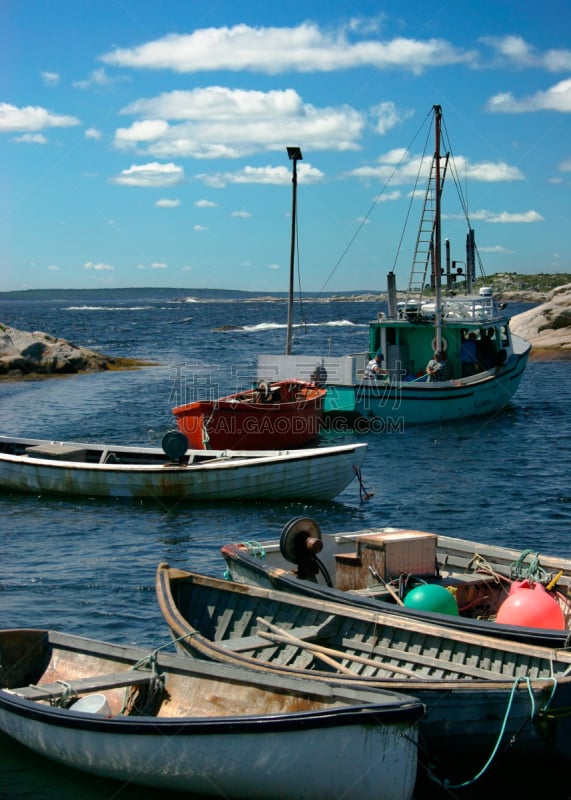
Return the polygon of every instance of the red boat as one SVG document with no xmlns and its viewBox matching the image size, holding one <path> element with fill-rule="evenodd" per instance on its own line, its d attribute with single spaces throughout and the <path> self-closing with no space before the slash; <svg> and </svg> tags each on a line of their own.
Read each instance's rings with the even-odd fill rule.
<svg viewBox="0 0 571 800">
<path fill-rule="evenodd" d="M 327 391 L 313 383 L 293 379 L 269 383 L 262 380 L 250 390 L 213 400 L 202 400 L 183 405 L 173 409 L 178 429 L 187 435 L 190 449 L 213 449 L 252 450 L 289 448 L 302 446 L 316 438 L 319 434 L 323 423 L 323 401 Z"/>
</svg>

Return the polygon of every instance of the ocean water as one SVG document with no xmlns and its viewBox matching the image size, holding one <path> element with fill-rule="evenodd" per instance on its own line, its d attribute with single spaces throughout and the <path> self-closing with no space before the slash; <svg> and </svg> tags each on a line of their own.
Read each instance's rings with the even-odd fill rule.
<svg viewBox="0 0 571 800">
<path fill-rule="evenodd" d="M 225 568 L 218 551 L 224 542 L 277 537 L 286 521 L 300 515 L 315 517 L 325 533 L 374 526 L 399 526 L 571 556 L 571 414 L 571 361 L 531 359 L 514 402 L 497 415 L 455 423 L 406 428 L 402 432 L 361 434 L 358 438 L 369 443 L 361 478 L 370 498 L 364 501 L 356 480 L 331 503 L 269 502 L 188 505 L 119 501 L 76 501 L 57 498 L 0 494 L 0 605 L 3 627 L 42 627 L 154 649 L 168 642 L 168 633 L 155 603 L 154 573 L 159 561 L 220 576 Z M 164 433 L 174 427 L 171 407 L 206 392 L 227 393 L 250 383 L 258 353 L 284 352 L 286 302 L 200 300 L 182 302 L 181 293 L 149 291 L 148 296 L 74 301 L 0 301 L 0 322 L 26 330 L 41 330 L 102 352 L 149 360 L 156 365 L 138 370 L 19 382 L 0 382 L 1 432 L 42 438 L 159 445 Z M 82 797 L 86 800 L 159 798 L 159 792 L 84 777 L 49 763 L 0 736 L 0 800 Z M 379 305 L 367 302 L 305 302 L 296 322 L 294 351 L 338 355 L 366 348 L 368 321 L 376 316 Z M 494 771 L 472 791 L 458 796 L 505 795 L 503 784 L 508 778 Z M 322 436 L 322 444 L 352 441 L 355 435 L 348 429 Z M 549 795 L 556 800 L 570 796 L 568 790 L 553 788 Z M 514 315 L 529 306 L 513 306 Z"/>
</svg>

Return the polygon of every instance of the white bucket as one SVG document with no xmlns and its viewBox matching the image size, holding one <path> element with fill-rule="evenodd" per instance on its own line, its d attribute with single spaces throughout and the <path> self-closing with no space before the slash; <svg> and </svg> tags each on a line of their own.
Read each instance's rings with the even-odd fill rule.
<svg viewBox="0 0 571 800">
<path fill-rule="evenodd" d="M 70 710 L 86 713 L 109 715 L 112 713 L 106 697 L 104 694 L 89 694 L 81 698 L 70 706 Z"/>
</svg>

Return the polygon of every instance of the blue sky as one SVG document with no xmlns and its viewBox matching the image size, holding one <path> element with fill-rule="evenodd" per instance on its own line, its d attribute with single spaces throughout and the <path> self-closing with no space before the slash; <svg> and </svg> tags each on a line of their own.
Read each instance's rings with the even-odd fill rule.
<svg viewBox="0 0 571 800">
<path fill-rule="evenodd" d="M 298 163 L 297 286 L 306 291 L 385 290 L 387 271 L 395 268 L 399 288 L 406 285 L 422 202 L 415 199 L 409 215 L 416 220 L 400 244 L 433 104 L 441 104 L 458 180 L 464 191 L 485 272 L 571 272 L 571 7 L 567 0 L 462 2 L 337 0 L 278 3 L 225 0 L 0 0 L 0 151 L 2 170 L 0 201 L 0 289 L 158 286 L 283 291 L 288 289 L 293 171 L 285 147 L 300 146 L 304 159 Z M 444 235 L 450 239 L 453 259 L 463 260 L 465 229 L 450 176 L 443 191 Z"/>
</svg>

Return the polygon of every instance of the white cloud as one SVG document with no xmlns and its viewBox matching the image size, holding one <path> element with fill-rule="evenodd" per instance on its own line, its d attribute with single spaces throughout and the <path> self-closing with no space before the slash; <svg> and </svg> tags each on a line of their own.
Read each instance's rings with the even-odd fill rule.
<svg viewBox="0 0 571 800">
<path fill-rule="evenodd" d="M 53 271 L 55 272 L 60 271 L 60 267 L 56 265 L 50 265 L 47 267 L 48 271 Z"/>
<path fill-rule="evenodd" d="M 102 135 L 100 131 L 94 128 L 89 128 L 85 130 L 84 137 L 87 139 L 100 140 Z"/>
<path fill-rule="evenodd" d="M 201 87 L 187 91 L 166 92 L 154 98 L 137 100 L 122 109 L 120 113 L 124 114 L 180 120 L 198 121 L 205 118 L 222 121 L 238 117 L 247 118 L 255 117 L 264 118 L 270 115 L 287 116 L 303 114 L 303 103 L 297 92 L 292 89 L 267 91 L 234 89 L 220 86 Z"/>
<path fill-rule="evenodd" d="M 567 113 L 571 112 L 571 77 L 558 83 L 545 91 L 539 92 L 519 100 L 510 93 L 500 93 L 487 100 L 486 109 L 492 113 L 518 113 L 542 111 L 557 111 Z"/>
<path fill-rule="evenodd" d="M 238 158 L 262 151 L 283 150 L 291 142 L 303 141 L 307 150 L 356 150 L 367 121 L 364 115 L 347 106 L 339 108 L 319 108 L 303 102 L 297 92 L 291 89 L 267 92 L 236 90 L 218 86 L 212 86 L 188 91 L 165 93 L 154 98 L 137 100 L 123 109 L 121 113 L 138 115 L 145 118 L 115 132 L 114 146 L 120 149 L 134 148 L 156 158 Z"/>
<path fill-rule="evenodd" d="M 464 51 L 441 39 L 420 40 L 401 37 L 381 42 L 377 36 L 359 39 L 359 34 L 367 32 L 364 26 L 323 31 L 314 23 L 306 22 L 294 27 L 254 27 L 244 24 L 228 27 L 199 29 L 189 34 L 171 34 L 132 48 L 118 48 L 101 56 L 99 60 L 109 65 L 139 69 L 168 69 L 180 73 L 193 73 L 213 70 L 252 71 L 276 74 L 286 71 L 309 72 L 327 72 L 370 66 L 382 69 L 399 69 L 415 73 L 439 66 L 472 63 L 475 59 L 474 51 Z"/>
<path fill-rule="evenodd" d="M 206 208 L 217 207 L 218 205 L 217 203 L 203 199 L 199 200 L 194 203 L 195 206 L 201 208 Z"/>
<path fill-rule="evenodd" d="M 203 232 L 208 230 L 208 228 L 209 227 L 197 224 L 193 226 L 193 230 L 197 232 Z"/>
<path fill-rule="evenodd" d="M 0 103 L 0 132 L 37 131 L 47 128 L 60 127 L 68 127 L 80 124 L 79 120 L 72 116 L 55 114 L 39 106 L 27 106 L 19 108 L 7 103 Z"/>
<path fill-rule="evenodd" d="M 122 149 L 141 143 L 146 143 L 158 140 L 166 134 L 169 128 L 168 123 L 162 120 L 145 120 L 140 122 L 136 122 L 129 128 L 118 128 L 115 134 L 114 144 L 117 148 Z"/>
<path fill-rule="evenodd" d="M 410 111 L 400 112 L 393 102 L 384 102 L 371 109 L 371 116 L 376 119 L 375 126 L 374 126 L 377 133 L 384 135 L 393 128 L 414 114 Z"/>
<path fill-rule="evenodd" d="M 252 216 L 253 215 L 249 212 L 245 211 L 233 211 L 230 215 L 234 218 L 251 218 Z"/>
<path fill-rule="evenodd" d="M 150 266 L 151 269 L 157 269 L 161 270 L 169 268 L 167 264 L 163 262 L 152 262 Z"/>
<path fill-rule="evenodd" d="M 154 205 L 160 208 L 175 208 L 180 206 L 181 202 L 179 199 L 173 199 L 163 198 L 156 201 Z"/>
<path fill-rule="evenodd" d="M 534 210 L 530 210 L 525 212 L 514 213 L 506 212 L 494 212 L 486 210 L 475 211 L 470 213 L 470 217 L 472 221 L 481 221 L 489 223 L 505 223 L 530 224 L 544 221 L 543 216 Z"/>
<path fill-rule="evenodd" d="M 42 134 L 22 134 L 24 135 L 14 137 L 14 141 L 23 143 L 42 144 L 46 144 L 49 140 Z"/>
<path fill-rule="evenodd" d="M 73 88 L 86 89 L 94 86 L 98 87 L 107 86 L 127 79 L 124 77 L 111 77 L 106 73 L 104 67 L 91 72 L 87 79 L 73 82 Z"/>
<path fill-rule="evenodd" d="M 492 66 L 499 67 L 510 67 L 522 69 L 541 69 L 551 72 L 568 72 L 571 68 L 571 49 L 552 49 L 542 52 L 538 51 L 520 36 L 514 35 L 507 35 L 503 37 L 482 37 L 479 41 L 492 49 L 495 57 Z"/>
<path fill-rule="evenodd" d="M 84 269 L 98 271 L 112 271 L 115 269 L 113 266 L 103 263 L 86 262 L 84 265 Z"/>
<path fill-rule="evenodd" d="M 479 41 L 492 49 L 495 55 L 495 63 L 520 67 L 528 67 L 537 66 L 538 62 L 538 57 L 533 49 L 522 37 L 514 35 L 507 35 L 503 37 L 495 37 L 493 36 L 481 37 Z"/>
<path fill-rule="evenodd" d="M 419 155 L 413 155 L 402 149 L 394 149 L 380 156 L 376 164 L 364 165 L 344 174 L 348 177 L 355 177 L 366 180 L 372 179 L 390 181 L 391 185 L 413 183 L 420 175 L 427 179 L 431 163 L 431 158 L 423 158 Z M 525 175 L 516 167 L 511 166 L 503 162 L 471 162 L 463 156 L 456 155 L 454 159 L 454 171 L 465 179 L 480 182 L 509 182 L 523 179 Z"/>
<path fill-rule="evenodd" d="M 53 87 L 58 85 L 60 80 L 59 73 L 43 71 L 41 75 L 42 82 L 47 86 Z"/>
<path fill-rule="evenodd" d="M 493 246 L 487 246 L 489 247 L 478 246 L 478 251 L 482 253 L 512 254 L 514 254 L 515 251 L 500 245 Z"/>
<path fill-rule="evenodd" d="M 164 164 L 154 162 L 140 165 L 131 165 L 131 167 L 122 171 L 119 175 L 114 178 L 110 179 L 110 182 L 122 185 L 142 187 L 152 187 L 152 188 L 176 185 L 184 181 L 184 170 L 172 163 Z"/>
<path fill-rule="evenodd" d="M 291 171 L 288 167 L 282 166 L 275 167 L 270 165 L 263 167 L 253 167 L 247 166 L 243 169 L 235 172 L 230 172 L 206 174 L 196 174 L 195 178 L 202 181 L 207 185 L 214 188 L 222 188 L 229 184 L 248 184 L 285 185 L 292 182 Z M 323 172 L 306 163 L 302 163 L 297 166 L 298 183 L 313 183 L 323 180 Z"/>
</svg>

